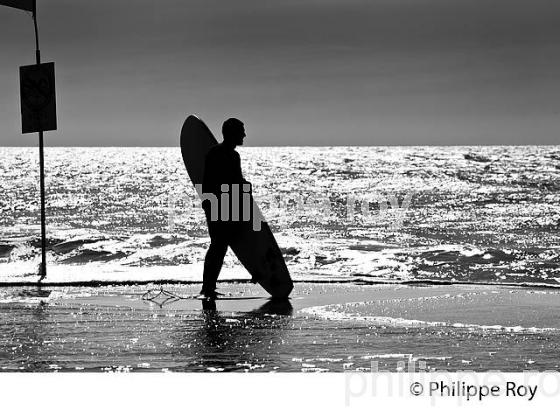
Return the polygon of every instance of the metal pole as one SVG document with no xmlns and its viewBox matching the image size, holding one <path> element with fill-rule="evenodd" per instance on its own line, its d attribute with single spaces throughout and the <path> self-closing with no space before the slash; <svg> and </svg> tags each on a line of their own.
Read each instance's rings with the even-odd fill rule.
<svg viewBox="0 0 560 410">
<path fill-rule="evenodd" d="M 40 165 L 40 179 L 41 201 L 41 250 L 42 260 L 39 271 L 40 278 L 39 281 L 45 278 L 47 273 L 46 246 L 46 228 L 45 205 L 45 195 L 44 172 L 44 150 L 43 133 L 41 130 L 39 133 L 39 143 Z"/>
<path fill-rule="evenodd" d="M 42 129 L 39 133 L 39 145 L 40 167 L 40 182 L 41 204 L 41 253 L 42 259 L 39 271 L 39 275 L 40 277 L 39 282 L 45 278 L 47 273 L 46 246 L 46 229 L 45 194 L 44 171 L 44 144 L 43 133 Z M 36 53 L 36 64 L 39 65 L 41 60 L 40 55 L 37 21 L 36 4 L 34 4 L 33 17 L 35 33 Z"/>
</svg>

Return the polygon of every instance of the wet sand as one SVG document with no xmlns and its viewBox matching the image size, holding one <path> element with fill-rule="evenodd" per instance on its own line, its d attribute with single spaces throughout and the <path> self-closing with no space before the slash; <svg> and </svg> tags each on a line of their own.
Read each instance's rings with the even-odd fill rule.
<svg viewBox="0 0 560 410">
<path fill-rule="evenodd" d="M 271 301 L 257 285 L 228 283 L 219 287 L 228 299 L 212 303 L 190 298 L 198 291 L 200 285 L 163 286 L 166 293 L 158 294 L 160 287 L 151 285 L 90 287 L 11 288 L 0 290 L 0 370 L 5 371 L 275 371 L 305 372 L 341 371 L 402 370 L 426 371 L 491 370 L 513 371 L 534 370 L 559 370 L 560 364 L 560 290 L 501 286 L 469 285 L 418 286 L 297 283 L 290 301 Z"/>
</svg>

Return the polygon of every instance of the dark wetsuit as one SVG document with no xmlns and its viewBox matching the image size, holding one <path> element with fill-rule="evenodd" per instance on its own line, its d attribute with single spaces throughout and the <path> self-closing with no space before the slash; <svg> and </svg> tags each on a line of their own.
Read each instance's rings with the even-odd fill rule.
<svg viewBox="0 0 560 410">
<path fill-rule="evenodd" d="M 211 219 L 212 214 L 211 209 L 212 203 L 208 200 L 203 201 L 202 206 L 205 211 L 211 243 L 205 258 L 203 278 L 203 292 L 211 292 L 215 290 L 217 281 L 227 249 L 240 226 L 241 222 L 231 221 L 231 206 L 233 185 L 238 184 L 239 200 L 241 204 L 241 193 L 243 189 L 243 184 L 249 184 L 242 176 L 239 153 L 232 147 L 221 143 L 211 148 L 206 157 L 202 189 L 203 193 L 212 193 L 217 199 L 217 211 L 214 216 L 218 216 L 217 220 Z M 221 204 L 222 184 L 227 184 L 230 198 L 229 220 L 222 220 L 222 209 Z"/>
</svg>

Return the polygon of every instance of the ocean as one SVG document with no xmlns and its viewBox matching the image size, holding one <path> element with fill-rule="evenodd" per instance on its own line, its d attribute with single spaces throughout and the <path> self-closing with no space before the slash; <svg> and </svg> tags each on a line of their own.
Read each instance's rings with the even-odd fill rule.
<svg viewBox="0 0 560 410">
<path fill-rule="evenodd" d="M 386 282 L 425 281 L 560 286 L 560 146 L 486 146 L 434 147 L 239 147 L 245 178 L 252 182 L 255 196 L 276 237 L 294 281 L 341 282 Z M 91 281 L 183 280 L 189 282 L 202 282 L 202 262 L 209 242 L 203 212 L 184 167 L 179 147 L 151 148 L 56 148 L 45 148 L 49 280 L 60 282 Z M 38 149 L 0 147 L 0 282 L 34 281 L 40 256 Z M 251 278 L 229 251 L 220 278 L 245 280 Z"/>
</svg>

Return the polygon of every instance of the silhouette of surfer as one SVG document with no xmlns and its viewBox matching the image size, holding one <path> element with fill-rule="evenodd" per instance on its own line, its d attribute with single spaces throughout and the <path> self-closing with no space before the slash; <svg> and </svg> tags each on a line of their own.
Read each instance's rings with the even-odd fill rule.
<svg viewBox="0 0 560 410">
<path fill-rule="evenodd" d="M 201 294 L 208 298 L 215 298 L 219 295 L 216 291 L 216 284 L 228 247 L 243 222 L 236 218 L 229 218 L 234 193 L 239 192 L 237 203 L 241 205 L 240 194 L 243 186 L 250 187 L 250 183 L 243 178 L 239 153 L 234 149 L 242 144 L 246 135 L 244 125 L 241 121 L 235 118 L 229 118 L 224 122 L 222 127 L 223 141 L 210 149 L 206 156 L 205 161 L 202 191 L 207 194 L 213 194 L 218 200 L 213 202 L 203 199 L 202 206 L 205 211 L 211 243 L 205 257 L 203 277 L 203 283 Z M 221 197 L 226 192 L 229 196 L 229 209 L 224 212 Z M 216 210 L 212 210 L 212 206 L 217 206 Z"/>
</svg>

